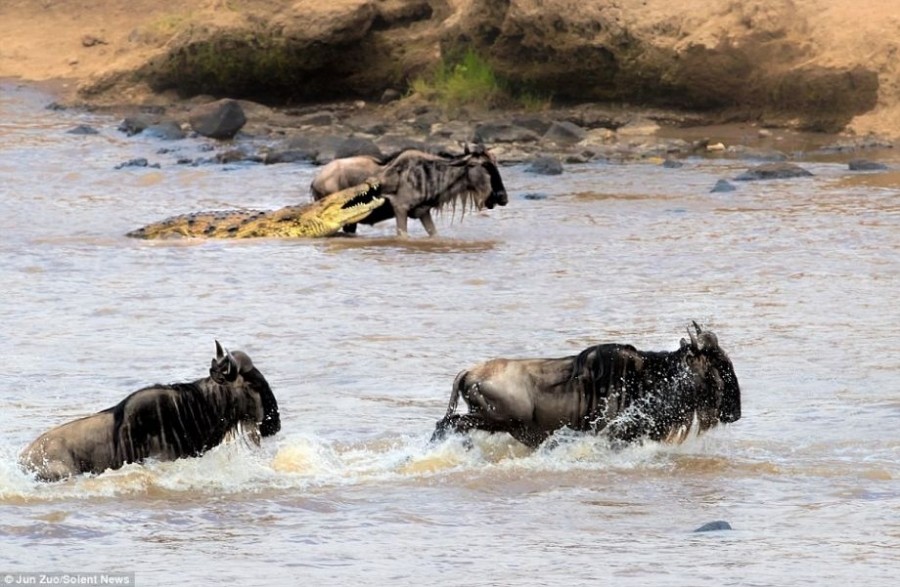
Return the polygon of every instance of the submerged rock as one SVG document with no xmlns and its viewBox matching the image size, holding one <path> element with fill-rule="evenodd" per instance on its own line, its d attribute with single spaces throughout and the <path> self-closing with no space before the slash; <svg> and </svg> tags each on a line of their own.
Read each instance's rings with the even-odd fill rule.
<svg viewBox="0 0 900 587">
<path fill-rule="evenodd" d="M 67 134 L 80 135 L 96 135 L 100 133 L 93 127 L 83 124 L 81 124 L 67 131 L 66 130 Z"/>
<path fill-rule="evenodd" d="M 850 171 L 872 171 L 887 170 L 888 166 L 882 163 L 865 159 L 855 159 L 848 162 L 848 167 Z"/>
<path fill-rule="evenodd" d="M 714 186 L 711 191 L 711 193 L 718 193 L 735 191 L 737 188 L 732 184 L 728 181 L 724 179 L 720 179 Z"/>
<path fill-rule="evenodd" d="M 813 174 L 799 166 L 791 163 L 777 162 L 779 163 L 767 163 L 749 169 L 742 174 L 734 178 L 736 181 L 746 181 L 784 179 L 803 177 L 811 177 Z"/>
<path fill-rule="evenodd" d="M 704 524 L 698 528 L 694 530 L 695 533 L 731 530 L 733 529 L 731 525 L 726 521 L 718 520 Z"/>
<path fill-rule="evenodd" d="M 120 169 L 132 167 L 143 167 L 160 168 L 160 164 L 156 163 L 151 165 L 146 158 L 136 158 L 119 164 L 115 166 L 115 169 Z"/>
</svg>

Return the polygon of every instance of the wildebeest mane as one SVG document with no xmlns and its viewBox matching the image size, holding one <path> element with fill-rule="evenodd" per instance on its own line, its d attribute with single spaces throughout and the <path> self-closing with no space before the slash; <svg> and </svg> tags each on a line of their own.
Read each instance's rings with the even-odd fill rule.
<svg viewBox="0 0 900 587">
<path fill-rule="evenodd" d="M 218 384 L 205 380 L 197 382 L 150 386 L 134 392 L 117 405 L 104 411 L 113 413 L 113 453 L 125 462 L 139 462 L 161 451 L 173 458 L 198 456 L 221 443 L 238 426 L 246 427 L 251 422 L 242 422 L 238 414 L 240 406 L 224 398 L 225 390 Z"/>
<path fill-rule="evenodd" d="M 464 215 L 466 210 L 478 208 L 479 196 L 471 190 L 468 181 L 468 162 L 470 155 L 463 155 L 448 159 L 437 157 L 432 158 L 414 154 L 398 158 L 391 166 L 397 166 L 401 181 L 405 181 L 422 199 L 411 209 L 410 216 L 415 217 L 419 212 L 434 208 L 441 212 L 449 207 L 454 213 L 458 207 Z M 494 168 L 494 174 L 489 173 L 493 183 L 495 175 L 499 179 L 499 172 Z M 483 167 L 494 167 L 490 161 L 484 161 Z"/>
</svg>

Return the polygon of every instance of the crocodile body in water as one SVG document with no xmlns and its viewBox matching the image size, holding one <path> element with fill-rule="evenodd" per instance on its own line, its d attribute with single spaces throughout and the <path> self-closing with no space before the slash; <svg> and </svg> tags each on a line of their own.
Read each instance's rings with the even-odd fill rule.
<svg viewBox="0 0 900 587">
<path fill-rule="evenodd" d="M 245 210 L 206 211 L 174 216 L 127 233 L 129 237 L 149 239 L 176 237 L 219 238 L 249 238 L 260 237 L 307 238 L 331 236 L 340 231 L 345 225 L 359 222 L 384 203 L 385 199 L 380 195 L 381 187 L 377 181 L 369 180 L 361 184 L 334 193 L 312 203 L 290 206 L 271 211 Z"/>
</svg>

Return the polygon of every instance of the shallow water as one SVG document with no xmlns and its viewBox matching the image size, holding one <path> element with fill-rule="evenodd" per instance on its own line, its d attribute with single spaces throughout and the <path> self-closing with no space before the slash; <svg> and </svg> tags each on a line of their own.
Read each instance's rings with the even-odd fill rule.
<svg viewBox="0 0 900 587">
<path fill-rule="evenodd" d="M 205 141 L 168 143 L 121 135 L 115 118 L 43 109 L 50 98 L 25 87 L 0 84 L 0 398 L 0 572 L 134 572 L 138 585 L 208 584 L 563 585 L 894 585 L 900 574 L 900 236 L 900 181 L 896 173 L 852 174 L 841 161 L 802 161 L 815 178 L 739 184 L 735 193 L 709 194 L 717 179 L 736 176 L 751 162 L 692 158 L 679 170 L 652 163 L 570 165 L 562 177 L 534 176 L 517 167 L 502 169 L 512 202 L 506 208 L 439 220 L 440 239 L 428 240 L 419 225 L 408 242 L 394 240 L 390 223 L 364 228 L 356 239 L 145 242 L 122 236 L 133 228 L 175 213 L 230 207 L 272 208 L 303 201 L 315 168 L 303 165 L 175 165 L 178 156 L 201 156 Z M 476 436 L 472 451 L 457 440 L 427 445 L 434 423 L 444 412 L 455 372 L 493 356 L 562 356 L 599 342 L 628 342 L 645 349 L 674 349 L 691 319 L 715 330 L 734 363 L 743 390 L 743 419 L 678 446 L 648 444 L 614 452 L 596 438 L 566 438 L 554 447 L 530 451 L 506 437 Z M 214 352 L 213 340 L 246 351 L 269 380 L 282 408 L 283 430 L 257 450 L 235 442 L 199 458 L 140 466 L 56 484 L 38 484 L 16 468 L 16 455 L 36 435 L 63 421 L 108 407 L 141 385 L 201 378 Z M 721 518 L 733 531 L 694 534 L 695 527 Z M 160 163 L 161 168 L 113 168 L 136 156 Z M 100 129 L 97 137 L 65 134 L 78 123 Z"/>
</svg>

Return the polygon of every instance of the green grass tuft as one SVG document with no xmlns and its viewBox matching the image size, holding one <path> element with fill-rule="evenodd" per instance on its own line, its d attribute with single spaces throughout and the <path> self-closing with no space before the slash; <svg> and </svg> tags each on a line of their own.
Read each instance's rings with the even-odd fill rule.
<svg viewBox="0 0 900 587">
<path fill-rule="evenodd" d="M 496 74 L 488 62 L 472 49 L 468 49 L 459 59 L 444 59 L 430 76 L 416 78 L 411 82 L 410 91 L 439 104 L 447 110 L 454 111 L 466 106 L 493 107 L 517 105 L 536 110 L 549 104 L 549 100 L 542 100 L 533 94 L 514 96 L 505 83 Z"/>
</svg>

